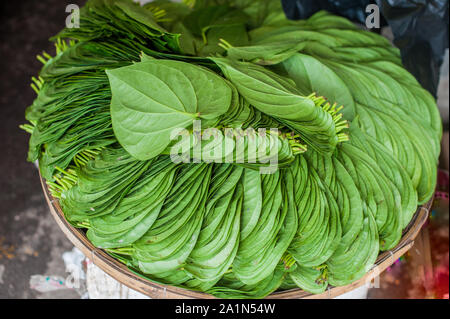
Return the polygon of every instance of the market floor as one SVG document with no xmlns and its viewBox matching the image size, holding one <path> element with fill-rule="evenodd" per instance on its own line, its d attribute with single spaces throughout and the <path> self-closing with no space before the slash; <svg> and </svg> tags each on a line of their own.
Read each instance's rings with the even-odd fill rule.
<svg viewBox="0 0 450 319">
<path fill-rule="evenodd" d="M 27 133 L 19 129 L 19 125 L 23 124 L 25 108 L 33 102 L 35 94 L 29 85 L 31 77 L 37 74 L 42 65 L 34 58 L 43 50 L 53 53 L 53 47 L 48 38 L 58 32 L 64 25 L 67 14 L 65 10 L 67 3 L 56 0 L 36 1 L 29 0 L 1 1 L 0 8 L 1 16 L 0 49 L 1 55 L 0 68 L 2 72 L 0 84 L 1 89 L 0 99 L 1 103 L 0 116 L 2 122 L 0 126 L 0 270 L 0 298 L 81 298 L 75 291 L 63 290 L 55 292 L 40 293 L 30 288 L 29 279 L 34 275 L 50 275 L 68 277 L 61 255 L 65 251 L 71 250 L 72 246 L 59 229 L 49 213 L 41 189 L 38 173 L 33 164 L 26 161 L 28 141 Z M 70 2 L 82 5 L 85 1 L 70 0 Z"/>
</svg>

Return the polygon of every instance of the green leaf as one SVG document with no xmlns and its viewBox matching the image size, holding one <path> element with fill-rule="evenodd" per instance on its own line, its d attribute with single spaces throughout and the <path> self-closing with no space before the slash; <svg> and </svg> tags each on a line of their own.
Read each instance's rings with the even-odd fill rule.
<svg viewBox="0 0 450 319">
<path fill-rule="evenodd" d="M 243 207 L 243 211 L 241 217 L 241 240 L 245 240 L 252 231 L 256 225 L 260 216 L 262 207 L 262 197 L 261 180 L 261 176 L 259 172 L 255 170 L 247 169 L 244 172 L 243 184 L 244 188 Z"/>
<path fill-rule="evenodd" d="M 195 35 L 205 38 L 207 32 L 211 27 L 226 26 L 237 25 L 245 23 L 249 17 L 241 11 L 228 6 L 223 5 L 221 6 L 212 6 L 205 8 L 198 9 L 194 11 L 185 17 L 184 21 L 185 26 Z"/>
<path fill-rule="evenodd" d="M 315 92 L 326 97 L 329 102 L 344 106 L 342 112 L 346 120 L 353 120 L 355 113 L 355 107 L 353 98 L 347 86 L 332 70 L 318 60 L 310 56 L 298 53 L 297 53 L 281 64 L 291 79 L 295 81 L 298 89 L 305 94 L 312 92 Z"/>
<path fill-rule="evenodd" d="M 263 65 L 270 65 L 279 63 L 287 59 L 298 52 L 300 49 L 301 51 L 306 44 L 302 42 L 294 43 L 290 40 L 285 42 L 277 42 L 265 44 L 254 44 L 247 46 L 243 46 L 231 47 L 227 49 L 227 57 L 228 57 L 234 60 L 243 60 L 257 63 Z"/>
<path fill-rule="evenodd" d="M 313 94 L 306 96 L 302 95 L 291 79 L 281 76 L 266 68 L 252 63 L 235 61 L 223 58 L 211 58 L 221 69 L 227 79 L 233 83 L 240 94 L 252 105 L 260 111 L 272 117 L 281 122 L 291 129 L 299 133 L 301 138 L 309 145 L 320 152 L 329 153 L 334 150 L 338 142 L 347 138 L 346 133 L 338 133 L 348 126 L 346 122 L 341 120 L 342 114 L 338 114 L 339 110 L 327 103 L 325 99 L 317 97 Z"/>
<path fill-rule="evenodd" d="M 171 140 L 170 136 L 173 130 L 190 127 L 195 119 L 213 120 L 227 111 L 231 102 L 231 88 L 224 80 L 210 71 L 194 65 L 177 61 L 159 60 L 136 63 L 134 65 L 107 71 L 112 90 L 111 111 L 113 130 L 120 144 L 134 157 L 141 160 L 150 159 L 160 154 L 169 144 Z"/>
<path fill-rule="evenodd" d="M 175 32 L 180 33 L 179 42 L 182 53 L 191 55 L 195 55 L 196 53 L 196 48 L 195 43 L 198 41 L 196 37 L 194 37 L 190 31 L 184 25 L 181 21 L 177 21 L 179 22 L 175 23 L 172 29 L 174 33 Z"/>
<path fill-rule="evenodd" d="M 139 5 L 135 3 L 128 1 L 120 1 L 114 0 L 115 4 L 126 14 L 133 19 L 147 26 L 152 29 L 156 30 L 162 33 L 168 32 L 166 30 L 156 23 L 151 13 L 143 8 Z"/>
<path fill-rule="evenodd" d="M 205 33 L 204 44 L 199 51 L 199 55 L 205 56 L 212 55 L 215 53 L 221 53 L 225 50 L 219 45 L 224 39 L 228 44 L 239 46 L 248 44 L 248 37 L 245 26 L 244 24 L 233 24 L 231 25 L 223 25 L 213 26 L 209 28 Z"/>
</svg>

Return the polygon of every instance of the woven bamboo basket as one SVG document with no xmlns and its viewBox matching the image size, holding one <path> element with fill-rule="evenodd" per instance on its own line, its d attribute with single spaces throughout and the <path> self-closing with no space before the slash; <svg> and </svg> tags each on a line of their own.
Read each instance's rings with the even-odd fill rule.
<svg viewBox="0 0 450 319">
<path fill-rule="evenodd" d="M 103 250 L 93 246 L 86 236 L 84 231 L 73 227 L 65 218 L 62 210 L 57 199 L 52 197 L 43 178 L 40 177 L 45 197 L 51 212 L 58 225 L 72 243 L 87 257 L 97 266 L 113 278 L 119 282 L 154 299 L 215 299 L 216 297 L 205 293 L 184 289 L 172 286 L 155 283 L 139 276 L 128 269 L 125 265 L 111 257 Z M 433 198 L 428 203 L 419 206 L 411 221 L 404 231 L 401 239 L 397 246 L 392 250 L 383 252 L 379 255 L 373 268 L 362 278 L 346 286 L 336 287 L 329 287 L 324 293 L 315 295 L 299 289 L 293 289 L 274 293 L 265 298 L 272 299 L 314 299 L 333 298 L 355 289 L 365 284 L 369 284 L 386 269 L 409 250 L 414 244 L 414 240 L 427 219 Z"/>
</svg>

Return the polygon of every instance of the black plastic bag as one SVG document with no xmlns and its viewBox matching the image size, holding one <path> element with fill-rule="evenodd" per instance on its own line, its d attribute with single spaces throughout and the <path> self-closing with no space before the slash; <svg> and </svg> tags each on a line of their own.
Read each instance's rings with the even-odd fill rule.
<svg viewBox="0 0 450 319">
<path fill-rule="evenodd" d="M 302 19 L 306 19 L 316 12 L 322 10 L 326 10 L 329 12 L 346 17 L 353 21 L 365 24 L 366 15 L 365 10 L 367 5 L 375 3 L 373 0 L 282 0 L 283 8 L 287 18 L 294 20 Z"/>
<path fill-rule="evenodd" d="M 364 24 L 367 16 L 366 7 L 370 4 L 377 4 L 380 9 L 381 18 L 380 27 L 387 24 L 391 27 L 394 37 L 394 43 L 401 51 L 402 60 L 404 65 L 428 91 L 436 97 L 439 78 L 439 73 L 445 51 L 448 46 L 449 17 L 448 12 L 448 0 L 318 0 L 282 0 L 283 8 L 288 19 L 305 19 L 320 10 L 326 10 L 332 13 L 346 17 L 353 21 Z"/>
</svg>

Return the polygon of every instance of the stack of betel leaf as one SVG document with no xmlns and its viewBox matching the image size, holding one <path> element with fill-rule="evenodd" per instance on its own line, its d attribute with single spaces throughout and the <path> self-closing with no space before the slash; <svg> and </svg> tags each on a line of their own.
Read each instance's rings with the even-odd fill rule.
<svg viewBox="0 0 450 319">
<path fill-rule="evenodd" d="M 188 1 L 184 2 L 156 1 L 141 6 L 128 0 L 90 0 L 80 11 L 80 28 L 66 28 L 54 37 L 56 56 L 45 54 L 38 57 L 45 65 L 32 85 L 38 95 L 25 114 L 29 123 L 21 127 L 31 133 L 28 160 L 37 161 L 53 197 L 58 198 L 67 220 L 75 226 L 86 229 L 88 239 L 136 272 L 153 281 L 199 291 L 226 298 L 262 298 L 275 291 L 299 288 L 314 293 L 322 293 L 327 287 L 347 285 L 360 278 L 372 267 L 379 253 L 395 247 L 419 205 L 431 199 L 436 181 L 436 167 L 442 130 L 440 117 L 434 100 L 402 66 L 399 51 L 380 35 L 362 30 L 346 19 L 322 11 L 303 21 L 286 20 L 279 1 L 219 0 Z M 190 161 L 174 161 L 171 151 L 181 137 L 189 144 L 185 153 Z M 261 173 L 273 158 L 268 152 L 276 150 L 277 170 Z M 275 129 L 262 134 L 238 136 L 237 132 L 258 131 L 262 128 Z M 201 121 L 200 133 L 194 131 L 195 121 Z M 174 139 L 173 131 L 184 132 Z M 230 129 L 235 129 L 233 135 L 225 134 Z"/>
</svg>

